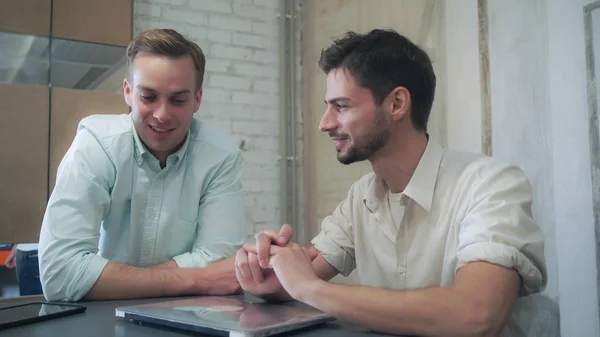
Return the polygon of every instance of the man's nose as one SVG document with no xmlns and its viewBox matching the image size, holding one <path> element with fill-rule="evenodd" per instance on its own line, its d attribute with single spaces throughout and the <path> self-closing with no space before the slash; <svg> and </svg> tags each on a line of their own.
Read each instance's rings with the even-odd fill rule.
<svg viewBox="0 0 600 337">
<path fill-rule="evenodd" d="M 166 103 L 161 103 L 159 107 L 154 112 L 153 117 L 155 118 L 160 122 L 167 122 L 170 118 L 170 114 L 168 110 L 168 107 Z"/>
<path fill-rule="evenodd" d="M 336 129 L 338 126 L 338 122 L 336 116 L 334 115 L 336 114 L 331 111 L 332 109 L 328 107 L 325 111 L 319 125 L 319 130 L 323 132 L 327 132 Z"/>
</svg>

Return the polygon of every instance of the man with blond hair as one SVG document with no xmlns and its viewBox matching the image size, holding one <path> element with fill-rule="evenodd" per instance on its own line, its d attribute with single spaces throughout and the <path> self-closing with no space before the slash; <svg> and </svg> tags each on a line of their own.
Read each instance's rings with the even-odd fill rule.
<svg viewBox="0 0 600 337">
<path fill-rule="evenodd" d="M 128 72 L 123 84 L 125 101 L 130 109 L 130 114 L 112 115 L 95 115 L 84 118 L 79 124 L 76 137 L 59 166 L 55 187 L 49 199 L 41 230 L 39 253 L 41 282 L 46 299 L 66 301 L 122 299 L 201 294 L 231 294 L 241 291 L 235 276 L 232 258 L 245 239 L 243 190 L 240 182 L 244 163 L 240 152 L 232 139 L 193 117 L 201 104 L 205 57 L 200 47 L 172 29 L 157 29 L 144 32 L 135 38 L 127 48 Z"/>
</svg>

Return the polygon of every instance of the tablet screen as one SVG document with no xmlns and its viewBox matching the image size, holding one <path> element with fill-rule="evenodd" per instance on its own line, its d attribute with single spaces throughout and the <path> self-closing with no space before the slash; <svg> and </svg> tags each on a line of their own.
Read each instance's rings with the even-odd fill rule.
<svg viewBox="0 0 600 337">
<path fill-rule="evenodd" d="M 24 305 L 11 307 L 0 309 L 0 325 L 13 322 L 35 318 L 42 316 L 51 315 L 67 311 L 78 310 L 78 307 L 53 304 L 35 303 Z"/>
</svg>

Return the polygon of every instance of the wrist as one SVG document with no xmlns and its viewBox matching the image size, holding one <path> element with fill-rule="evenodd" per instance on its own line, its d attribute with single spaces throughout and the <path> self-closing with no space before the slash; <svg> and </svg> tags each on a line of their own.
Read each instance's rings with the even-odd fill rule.
<svg viewBox="0 0 600 337">
<path fill-rule="evenodd" d="M 308 304 L 314 306 L 313 304 L 314 300 L 320 296 L 323 292 L 323 288 L 327 287 L 328 283 L 320 278 L 315 279 L 307 282 L 300 288 L 298 292 L 294 297 L 297 300 Z"/>
<path fill-rule="evenodd" d="M 208 294 L 211 282 L 209 272 L 206 268 L 199 268 L 197 269 L 191 269 L 192 273 L 189 277 L 191 283 L 193 294 Z"/>
<path fill-rule="evenodd" d="M 177 275 L 178 285 L 177 284 L 178 293 L 182 295 L 190 295 L 201 294 L 206 288 L 204 280 L 196 274 L 201 270 L 190 268 L 168 268 L 170 269 L 161 268 L 161 272 L 168 272 L 166 273 Z"/>
</svg>

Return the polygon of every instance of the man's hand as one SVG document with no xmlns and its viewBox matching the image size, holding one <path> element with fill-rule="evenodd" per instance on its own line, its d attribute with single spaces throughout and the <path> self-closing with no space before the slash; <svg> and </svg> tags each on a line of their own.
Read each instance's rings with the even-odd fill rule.
<svg viewBox="0 0 600 337">
<path fill-rule="evenodd" d="M 230 258 L 209 265 L 198 270 L 203 274 L 199 293 L 209 295 L 227 295 L 236 294 L 241 292 L 240 284 L 237 279 L 234 264 L 234 259 Z"/>
<path fill-rule="evenodd" d="M 295 299 L 301 301 L 303 296 L 319 283 L 324 281 L 317 276 L 313 268 L 312 262 L 316 256 L 311 256 L 311 251 L 295 243 L 291 243 L 284 247 L 271 246 L 271 262 L 273 269 L 283 288 Z"/>
<path fill-rule="evenodd" d="M 273 270 L 271 269 L 263 269 L 259 266 L 257 254 L 248 252 L 243 248 L 237 251 L 235 262 L 235 270 L 237 279 L 241 285 L 242 289 L 258 297 L 274 295 L 281 291 L 283 289 Z"/>
<path fill-rule="evenodd" d="M 5 264 L 6 267 L 10 269 L 16 267 L 16 254 L 17 246 L 15 243 L 12 248 L 4 264 Z"/>
<path fill-rule="evenodd" d="M 237 252 L 235 260 L 235 272 L 242 289 L 256 296 L 260 297 L 274 295 L 278 293 L 283 289 L 273 270 L 269 266 L 269 257 L 272 244 L 284 246 L 288 243 L 292 236 L 293 231 L 290 225 L 284 224 L 278 233 L 273 231 L 263 231 L 255 235 L 256 243 L 247 243 Z"/>
<path fill-rule="evenodd" d="M 291 238 L 293 233 L 292 227 L 288 224 L 284 224 L 280 229 L 279 233 L 272 231 L 263 231 L 255 235 L 256 243 L 256 249 L 255 253 L 257 254 L 258 260 L 260 267 L 264 268 L 268 268 L 269 266 L 270 249 L 272 244 L 274 243 L 279 246 L 283 247 L 283 246 L 287 245 Z"/>
<path fill-rule="evenodd" d="M 284 247 L 292 244 L 297 245 L 290 241 L 292 234 L 292 229 L 290 225 L 284 224 L 278 233 L 273 231 L 263 231 L 255 235 L 256 243 L 247 243 L 237 252 L 235 261 L 235 268 L 236 276 L 241 285 L 242 289 L 258 297 L 277 297 L 280 299 L 289 299 L 289 295 L 286 294 L 269 262 L 271 252 L 273 247 Z M 315 250 L 306 251 L 311 256 L 311 260 L 315 258 L 319 253 Z"/>
</svg>

